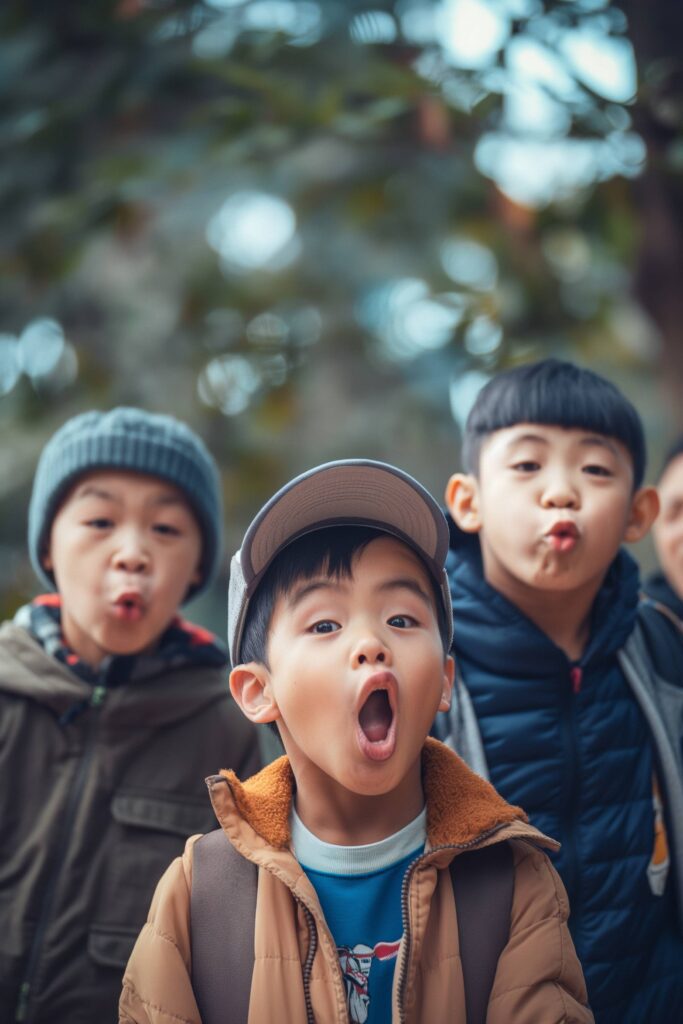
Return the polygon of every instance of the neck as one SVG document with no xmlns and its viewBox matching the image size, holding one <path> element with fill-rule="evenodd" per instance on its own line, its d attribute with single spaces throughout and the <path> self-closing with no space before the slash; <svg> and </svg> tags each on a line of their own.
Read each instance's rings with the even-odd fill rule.
<svg viewBox="0 0 683 1024">
<path fill-rule="evenodd" d="M 296 808 L 298 816 L 309 831 L 325 842 L 336 845 L 353 846 L 374 843 L 394 834 L 414 820 L 424 808 L 424 798 L 421 779 L 421 759 L 396 789 L 389 792 L 370 796 L 350 791 L 326 776 L 322 780 L 316 771 L 309 768 L 302 773 L 290 756 L 296 781 Z"/>
<path fill-rule="evenodd" d="M 513 604 L 563 651 L 570 661 L 579 661 L 586 647 L 590 636 L 592 606 L 602 583 L 602 576 L 570 591 L 564 590 L 540 589 L 526 584 L 511 576 L 491 578 L 486 574 L 487 581 Z"/>
</svg>

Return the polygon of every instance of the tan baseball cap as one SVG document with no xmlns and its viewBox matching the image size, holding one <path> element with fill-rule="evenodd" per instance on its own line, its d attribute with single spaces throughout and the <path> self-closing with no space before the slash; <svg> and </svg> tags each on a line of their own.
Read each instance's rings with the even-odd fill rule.
<svg viewBox="0 0 683 1024">
<path fill-rule="evenodd" d="M 449 632 L 448 645 L 452 640 L 452 604 L 444 564 L 449 544 L 449 530 L 443 513 L 432 495 L 410 475 L 391 465 L 371 460 L 351 459 L 325 463 L 295 478 L 278 491 L 263 507 L 247 529 L 241 548 L 232 558 L 228 602 L 228 640 L 232 664 L 239 664 L 242 635 L 250 602 L 267 570 L 277 555 L 293 541 L 304 535 L 321 529 L 343 525 L 359 525 L 373 527 L 402 540 L 418 554 L 433 578 L 442 603 Z"/>
</svg>

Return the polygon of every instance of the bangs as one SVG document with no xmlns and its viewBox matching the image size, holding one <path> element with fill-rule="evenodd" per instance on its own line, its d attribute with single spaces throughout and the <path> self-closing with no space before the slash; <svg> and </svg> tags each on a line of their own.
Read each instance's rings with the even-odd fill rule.
<svg viewBox="0 0 683 1024">
<path fill-rule="evenodd" d="M 240 662 L 258 661 L 268 666 L 267 655 L 269 629 L 276 600 L 281 595 L 289 593 L 297 583 L 323 576 L 338 580 L 352 578 L 355 557 L 373 540 L 390 535 L 378 529 L 359 525 L 322 528 L 303 535 L 292 542 L 278 554 L 260 582 L 249 605 L 239 656 Z M 432 589 L 441 639 L 446 653 L 450 631 L 439 590 L 429 571 L 427 573 Z"/>
<path fill-rule="evenodd" d="M 352 578 L 353 560 L 371 541 L 384 535 L 381 531 L 368 527 L 332 527 L 315 531 L 304 535 L 293 542 L 280 553 L 272 565 L 270 582 L 275 596 L 289 592 L 296 583 L 309 580 L 321 575 L 337 580 Z"/>
<path fill-rule="evenodd" d="M 645 441 L 640 417 L 634 407 L 611 382 L 588 370 L 557 360 L 546 360 L 540 363 L 523 366 L 494 377 L 481 391 L 467 420 L 462 449 L 463 462 L 467 472 L 477 475 L 481 445 L 490 433 L 526 422 L 569 429 L 576 428 L 620 441 L 633 457 L 634 489 L 641 485 L 645 470 Z"/>
</svg>

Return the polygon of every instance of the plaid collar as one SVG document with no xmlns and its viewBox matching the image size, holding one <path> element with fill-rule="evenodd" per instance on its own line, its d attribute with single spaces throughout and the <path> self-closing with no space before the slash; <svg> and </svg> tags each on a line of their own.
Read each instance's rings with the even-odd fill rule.
<svg viewBox="0 0 683 1024">
<path fill-rule="evenodd" d="M 147 677 L 168 669 L 188 665 L 222 667 L 227 665 L 227 653 L 214 634 L 177 616 L 160 638 L 158 645 L 152 652 L 136 655 L 109 655 L 96 670 L 83 660 L 65 644 L 61 626 L 61 596 L 57 594 L 45 594 L 19 609 L 14 618 L 14 623 L 25 629 L 43 648 L 47 654 L 65 665 L 78 677 L 95 686 L 111 687 Z"/>
</svg>

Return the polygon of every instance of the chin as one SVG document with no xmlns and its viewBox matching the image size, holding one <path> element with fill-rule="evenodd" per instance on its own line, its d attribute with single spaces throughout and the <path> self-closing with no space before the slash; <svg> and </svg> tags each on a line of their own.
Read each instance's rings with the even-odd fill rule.
<svg viewBox="0 0 683 1024">
<path fill-rule="evenodd" d="M 354 792 L 361 796 L 376 797 L 384 796 L 393 791 L 400 783 L 405 775 L 405 771 L 401 772 L 392 759 L 379 764 L 370 762 L 367 766 L 362 766 L 360 770 L 356 772 L 348 787 Z"/>
<path fill-rule="evenodd" d="M 142 653 L 150 647 L 150 642 L 146 640 L 138 643 L 130 642 L 126 643 L 125 641 L 111 643 L 103 647 L 106 656 L 134 656 Z"/>
<path fill-rule="evenodd" d="M 582 575 L 577 573 L 575 565 L 563 564 L 553 561 L 539 567 L 537 571 L 528 581 L 530 586 L 548 589 L 566 589 L 578 586 L 583 582 Z"/>
</svg>

